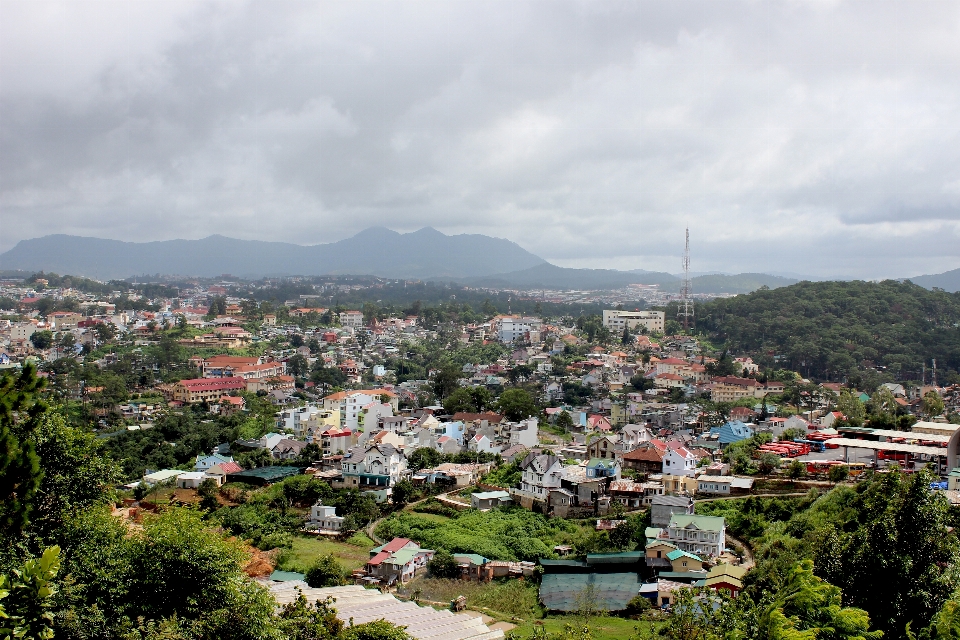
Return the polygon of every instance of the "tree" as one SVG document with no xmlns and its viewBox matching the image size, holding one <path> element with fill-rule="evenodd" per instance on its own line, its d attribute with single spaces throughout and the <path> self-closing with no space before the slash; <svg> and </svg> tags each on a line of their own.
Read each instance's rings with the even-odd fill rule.
<svg viewBox="0 0 960 640">
<path fill-rule="evenodd" d="M 60 568 L 60 547 L 54 546 L 46 549 L 40 558 L 27 560 L 22 568 L 13 570 L 10 575 L 0 575 L 0 637 L 48 640 L 54 638 L 52 606 L 57 589 L 53 582 Z"/>
<path fill-rule="evenodd" d="M 477 412 L 482 412 L 491 406 L 493 401 L 490 391 L 484 386 L 469 387 L 469 392 L 473 399 L 475 407 Z"/>
<path fill-rule="evenodd" d="M 803 462 L 797 459 L 793 459 L 787 468 L 787 476 L 795 480 L 803 477 L 806 473 L 806 467 Z"/>
<path fill-rule="evenodd" d="M 941 493 L 930 489 L 930 482 L 936 478 L 930 471 L 924 469 L 911 475 L 895 472 L 877 475 L 859 484 L 855 499 L 851 505 L 859 513 L 857 529 L 842 537 L 835 568 L 819 575 L 842 588 L 845 600 L 850 604 L 865 609 L 874 623 L 889 638 L 901 638 L 908 622 L 913 629 L 921 630 L 928 625 L 960 583 L 952 568 L 960 559 L 960 544 L 954 535 L 949 535 L 949 504 Z M 884 576 L 898 575 L 896 581 L 884 581 Z"/>
<path fill-rule="evenodd" d="M 942 398 L 936 391 L 932 390 L 924 394 L 922 401 L 922 409 L 924 414 L 930 418 L 941 415 L 944 411 L 945 406 Z"/>
<path fill-rule="evenodd" d="M 852 607 L 843 607 L 841 603 L 841 590 L 813 574 L 813 561 L 804 559 L 792 568 L 773 600 L 758 617 L 758 637 L 763 638 L 803 639 L 828 638 L 832 640 L 870 640 L 882 637 L 883 631 L 869 631 L 870 619 L 866 611 Z"/>
<path fill-rule="evenodd" d="M 837 410 L 845 416 L 847 420 L 854 424 L 862 424 L 866 414 L 866 409 L 861 401 L 848 390 L 842 390 L 837 401 Z"/>
<path fill-rule="evenodd" d="M 775 454 L 771 453 L 762 453 L 757 460 L 757 465 L 760 472 L 765 475 L 769 474 L 780 466 L 781 462 L 781 458 Z"/>
<path fill-rule="evenodd" d="M 572 418 L 568 411 L 559 411 L 555 420 L 555 426 L 566 432 L 570 431 L 574 426 Z"/>
<path fill-rule="evenodd" d="M 652 607 L 650 599 L 641 595 L 637 595 L 628 602 L 624 611 L 625 614 L 633 617 L 641 615 Z"/>
<path fill-rule="evenodd" d="M 458 389 L 459 387 L 460 370 L 456 366 L 449 365 L 443 367 L 434 374 L 433 383 L 433 389 L 435 394 L 441 401 Z"/>
<path fill-rule="evenodd" d="M 498 402 L 498 410 L 510 420 L 516 422 L 533 415 L 537 414 L 539 410 L 530 393 L 525 390 L 517 388 L 514 388 L 505 390 L 501 395 Z"/>
<path fill-rule="evenodd" d="M 441 462 L 442 456 L 439 451 L 429 447 L 421 447 L 411 452 L 407 459 L 408 468 L 415 472 L 422 469 L 435 467 Z"/>
<path fill-rule="evenodd" d="M 442 401 L 443 406 L 445 411 L 450 414 L 461 412 L 473 413 L 477 411 L 477 409 L 474 398 L 469 389 L 460 387 L 455 390 Z"/>
<path fill-rule="evenodd" d="M 50 348 L 54 342 L 53 332 L 46 330 L 36 331 L 30 336 L 30 341 L 37 350 L 44 350 Z"/>
<path fill-rule="evenodd" d="M 845 481 L 849 475 L 849 468 L 845 465 L 833 465 L 828 472 L 828 479 L 835 484 Z"/>
<path fill-rule="evenodd" d="M 217 497 L 219 494 L 219 488 L 216 482 L 213 478 L 207 478 L 202 481 L 198 487 L 197 492 L 201 498 L 200 507 L 209 511 L 219 508 L 219 504 Z"/>
<path fill-rule="evenodd" d="M 290 374 L 296 378 L 301 378 L 305 376 L 309 369 L 308 363 L 303 355 L 296 354 L 287 361 L 287 369 L 290 373 Z"/>
<path fill-rule="evenodd" d="M 0 379 L 0 531 L 16 531 L 26 526 L 33 506 L 33 500 L 39 489 L 43 475 L 33 436 L 47 407 L 37 396 L 44 386 L 44 381 L 36 377 L 34 365 L 27 363 L 18 375 L 8 371 Z"/>
<path fill-rule="evenodd" d="M 184 508 L 174 508 L 145 520 L 142 534 L 137 536 L 130 545 L 130 575 L 132 582 L 128 594 L 129 606 L 148 618 L 160 619 L 174 615 L 196 618 L 209 611 L 220 609 L 231 599 L 244 555 L 239 545 L 228 541 L 206 526 L 198 512 Z"/>
<path fill-rule="evenodd" d="M 460 577 L 461 571 L 459 564 L 453 556 L 447 550 L 438 550 L 427 564 L 428 568 L 431 575 L 438 578 L 456 579 Z"/>
<path fill-rule="evenodd" d="M 305 580 L 308 585 L 315 588 L 343 585 L 345 581 L 343 568 L 331 553 L 324 556 L 319 557 L 307 571 L 305 575 Z"/>
<path fill-rule="evenodd" d="M 416 493 L 416 489 L 410 480 L 405 479 L 396 483 L 392 489 L 391 496 L 391 500 L 395 506 L 405 506 Z"/>
</svg>

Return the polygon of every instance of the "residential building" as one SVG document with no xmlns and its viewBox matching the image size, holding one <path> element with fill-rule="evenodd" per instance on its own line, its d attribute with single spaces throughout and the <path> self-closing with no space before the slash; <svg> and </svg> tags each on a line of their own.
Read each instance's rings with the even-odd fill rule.
<svg viewBox="0 0 960 640">
<path fill-rule="evenodd" d="M 636 311 L 614 310 L 602 310 L 602 324 L 614 334 L 621 333 L 624 328 L 633 330 L 640 326 L 645 327 L 648 332 L 663 332 L 665 324 L 665 311 Z"/>
<path fill-rule="evenodd" d="M 624 469 L 630 469 L 645 475 L 661 473 L 663 469 L 663 459 L 666 454 L 666 448 L 660 448 L 650 443 L 646 443 L 621 456 L 621 462 Z"/>
<path fill-rule="evenodd" d="M 722 496 L 744 494 L 749 493 L 752 488 L 754 482 L 753 478 L 728 476 L 706 475 L 702 475 L 697 478 L 697 494 L 721 495 Z"/>
<path fill-rule="evenodd" d="M 511 502 L 510 494 L 506 491 L 491 491 L 487 492 L 478 492 L 471 494 L 471 506 L 476 509 L 483 510 L 488 510 Z"/>
<path fill-rule="evenodd" d="M 713 378 L 711 392 L 711 400 L 714 402 L 732 402 L 738 399 L 746 397 L 756 397 L 758 388 L 761 388 L 756 380 L 748 378 L 742 378 L 731 376 Z"/>
<path fill-rule="evenodd" d="M 204 472 L 217 465 L 235 461 L 232 457 L 219 454 L 215 454 L 207 456 L 202 456 L 198 455 L 194 467 L 195 471 Z"/>
<path fill-rule="evenodd" d="M 343 477 L 343 484 L 346 488 L 373 489 L 390 488 L 398 482 L 407 468 L 406 458 L 400 450 L 389 444 L 376 444 L 366 447 L 355 447 L 348 452 L 341 461 L 341 466 Z"/>
<path fill-rule="evenodd" d="M 335 507 L 323 505 L 321 500 L 311 507 L 311 511 L 305 525 L 307 530 L 328 533 L 339 533 L 343 527 L 344 517 L 338 516 L 337 517 Z"/>
<path fill-rule="evenodd" d="M 172 396 L 175 401 L 191 404 L 205 401 L 209 402 L 218 400 L 224 393 L 246 391 L 246 381 L 242 378 L 200 378 L 202 379 L 181 380 L 173 385 Z"/>
<path fill-rule="evenodd" d="M 653 497 L 650 503 L 651 507 L 651 524 L 655 527 L 667 527 L 673 515 L 691 513 L 693 509 L 693 498 L 687 497 L 668 495 L 659 495 Z"/>
<path fill-rule="evenodd" d="M 586 454 L 587 458 L 597 458 L 607 460 L 612 460 L 617 457 L 618 447 L 615 437 L 609 436 L 600 436 L 590 440 L 586 447 Z"/>
<path fill-rule="evenodd" d="M 306 442 L 284 438 L 271 448 L 271 456 L 275 459 L 292 460 L 298 458 L 302 450 L 307 446 Z"/>
<path fill-rule="evenodd" d="M 676 545 L 678 549 L 706 557 L 719 557 L 722 553 L 725 546 L 725 523 L 722 517 L 685 514 L 673 514 L 666 530 L 666 540 Z"/>
<path fill-rule="evenodd" d="M 363 328 L 364 324 L 364 317 L 362 312 L 355 310 L 349 310 L 340 313 L 339 318 L 341 325 L 355 330 Z"/>
<path fill-rule="evenodd" d="M 522 474 L 521 478 L 520 491 L 546 501 L 551 489 L 560 488 L 563 469 L 562 461 L 558 457 L 544 454 L 529 454 L 521 464 Z"/>
<path fill-rule="evenodd" d="M 719 445 L 722 447 L 729 444 L 743 440 L 748 439 L 754 435 L 754 430 L 751 426 L 747 425 L 742 422 L 734 420 L 726 423 L 718 427 L 711 428 L 710 433 L 717 436 Z"/>
<path fill-rule="evenodd" d="M 394 414 L 399 410 L 399 397 L 394 392 L 383 389 L 374 389 L 372 390 L 354 390 L 338 392 L 325 397 L 322 405 L 323 409 L 330 411 L 339 410 L 340 426 L 353 430 L 357 429 L 360 424 L 359 417 L 364 408 L 375 402 L 379 403 L 384 398 L 389 403 Z"/>
<path fill-rule="evenodd" d="M 699 461 L 699 457 L 687 448 L 681 447 L 670 448 L 666 451 L 662 460 L 662 474 L 679 475 L 693 477 L 696 475 L 697 465 Z"/>
</svg>

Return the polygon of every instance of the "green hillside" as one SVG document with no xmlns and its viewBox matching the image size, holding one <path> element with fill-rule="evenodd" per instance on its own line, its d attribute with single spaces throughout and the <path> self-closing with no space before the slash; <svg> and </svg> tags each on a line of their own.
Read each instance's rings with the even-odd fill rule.
<svg viewBox="0 0 960 640">
<path fill-rule="evenodd" d="M 866 373 L 876 380 L 874 371 L 893 380 L 920 380 L 923 363 L 930 369 L 931 359 L 936 358 L 941 382 L 960 378 L 960 294 L 928 290 L 914 284 L 889 281 L 876 283 L 859 281 L 847 282 L 804 282 L 774 290 L 762 289 L 749 294 L 697 305 L 697 328 L 735 353 L 747 353 L 766 366 L 789 368 L 819 379 L 859 381 Z"/>
</svg>

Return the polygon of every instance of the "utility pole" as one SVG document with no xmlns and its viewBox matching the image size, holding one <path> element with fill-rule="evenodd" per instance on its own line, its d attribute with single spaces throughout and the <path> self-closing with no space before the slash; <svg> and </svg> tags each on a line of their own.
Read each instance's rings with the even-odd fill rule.
<svg viewBox="0 0 960 640">
<path fill-rule="evenodd" d="M 689 328 L 694 318 L 694 307 L 690 296 L 692 288 L 689 273 L 690 259 L 689 230 L 687 227 L 685 237 L 685 249 L 682 262 L 683 270 L 683 278 L 681 288 L 681 296 L 677 316 L 681 321 L 685 331 Z"/>
<path fill-rule="evenodd" d="M 935 357 L 932 361 L 933 368 L 932 377 L 932 385 L 937 388 L 937 363 Z"/>
</svg>

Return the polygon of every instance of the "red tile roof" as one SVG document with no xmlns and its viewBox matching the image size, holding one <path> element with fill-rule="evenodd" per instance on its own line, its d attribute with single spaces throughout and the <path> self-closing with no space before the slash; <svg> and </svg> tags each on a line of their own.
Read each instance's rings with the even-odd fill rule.
<svg viewBox="0 0 960 640">
<path fill-rule="evenodd" d="M 386 552 L 393 553 L 400 550 L 406 546 L 412 540 L 405 538 L 395 538 L 382 547 L 382 552 Z"/>
</svg>

